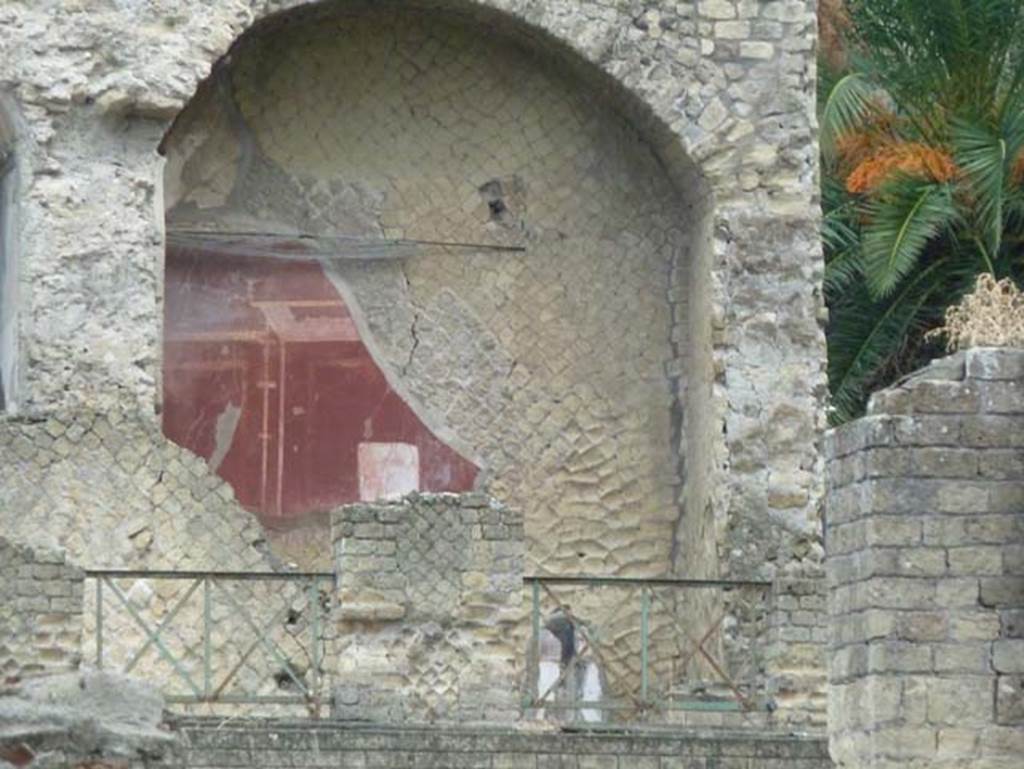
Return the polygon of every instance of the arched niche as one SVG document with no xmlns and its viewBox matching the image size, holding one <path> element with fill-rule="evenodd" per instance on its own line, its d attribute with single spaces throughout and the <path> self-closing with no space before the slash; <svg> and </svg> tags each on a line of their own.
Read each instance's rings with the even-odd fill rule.
<svg viewBox="0 0 1024 769">
<path fill-rule="evenodd" d="M 484 489 L 525 511 L 531 560 L 546 569 L 639 574 L 708 568 L 694 561 L 714 557 L 703 485 L 712 452 L 708 221 L 711 203 L 704 180 L 641 100 L 555 42 L 512 18 L 467 4 L 444 9 L 357 3 L 319 3 L 264 19 L 242 35 L 164 137 L 168 264 L 165 327 L 164 432 L 207 457 L 212 466 L 241 461 L 233 441 L 246 407 L 232 392 L 207 408 L 174 414 L 196 384 L 175 369 L 217 364 L 216 346 L 190 359 L 173 351 L 175 330 L 202 326 L 204 305 L 216 316 L 225 306 L 263 307 L 258 325 L 280 338 L 306 319 L 335 330 L 329 344 L 360 346 L 397 409 L 405 409 L 438 444 L 474 468 L 447 490 Z M 266 413 L 266 425 L 296 419 L 276 439 L 274 450 L 252 452 L 248 467 L 279 464 L 278 486 L 248 507 L 279 523 L 313 511 L 315 494 L 299 508 L 266 501 L 302 473 L 286 467 L 302 423 L 324 424 L 305 405 L 283 402 Z M 296 287 L 286 276 L 304 270 L 320 275 L 276 322 L 264 310 Z M 281 392 L 279 381 L 259 387 L 254 376 L 248 404 Z M 322 465 L 313 473 L 335 478 L 354 469 Z M 360 427 L 373 443 L 377 426 L 360 413 Z M 326 375 L 308 375 L 308 382 L 328 382 Z"/>
</svg>

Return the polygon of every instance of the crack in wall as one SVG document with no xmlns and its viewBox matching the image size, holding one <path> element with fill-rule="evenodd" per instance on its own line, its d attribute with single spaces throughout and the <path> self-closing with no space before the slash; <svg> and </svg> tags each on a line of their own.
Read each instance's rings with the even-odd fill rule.
<svg viewBox="0 0 1024 769">
<path fill-rule="evenodd" d="M 401 371 L 402 375 L 406 375 L 413 362 L 414 357 L 420 343 L 420 340 L 417 331 L 417 327 L 420 317 L 420 313 L 416 312 L 410 327 L 410 333 L 412 340 L 412 346 L 409 352 L 408 357 Z"/>
</svg>

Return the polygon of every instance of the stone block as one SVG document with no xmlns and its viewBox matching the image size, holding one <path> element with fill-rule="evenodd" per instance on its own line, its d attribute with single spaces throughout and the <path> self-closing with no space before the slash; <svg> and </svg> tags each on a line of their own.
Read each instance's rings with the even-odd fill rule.
<svg viewBox="0 0 1024 769">
<path fill-rule="evenodd" d="M 911 386 L 922 381 L 950 381 L 957 382 L 962 381 L 966 378 L 965 353 L 961 351 L 939 358 L 931 360 L 923 367 L 905 378 L 905 386 Z"/>
<path fill-rule="evenodd" d="M 924 544 L 957 548 L 972 545 L 985 545 L 1002 546 L 1019 538 L 1019 534 L 1021 523 L 1016 516 L 1001 514 L 996 515 L 980 514 L 968 516 L 938 516 L 925 519 L 924 526 Z M 965 558 L 971 557 L 970 551 L 960 554 Z"/>
<path fill-rule="evenodd" d="M 932 446 L 945 446 L 958 447 L 961 439 L 961 425 L 959 419 L 953 420 L 947 417 L 935 415 L 917 415 L 911 416 L 893 417 L 893 429 L 895 441 L 898 445 L 927 447 Z"/>
<path fill-rule="evenodd" d="M 743 58 L 759 60 L 770 60 L 774 58 L 776 54 L 776 48 L 771 42 L 761 41 L 740 41 L 740 56 Z"/>
<path fill-rule="evenodd" d="M 992 666 L 998 673 L 1011 674 L 1024 674 L 1024 639 L 1003 639 L 994 641 L 992 652 Z"/>
<path fill-rule="evenodd" d="M 961 675 L 947 678 L 932 678 L 927 683 L 927 717 L 932 724 L 946 724 L 955 726 L 972 725 L 982 725 L 993 722 L 994 680 L 989 676 L 969 676 Z"/>
<path fill-rule="evenodd" d="M 1019 414 L 1024 413 L 1024 382 L 1016 381 L 991 381 L 978 383 L 981 394 L 981 408 L 983 412 L 993 414 Z"/>
<path fill-rule="evenodd" d="M 920 381 L 912 384 L 912 397 L 915 412 L 923 414 L 971 414 L 979 411 L 981 400 L 980 388 L 970 382 L 940 381 Z"/>
<path fill-rule="evenodd" d="M 865 477 L 872 478 L 905 477 L 912 475 L 912 461 L 914 456 L 913 449 L 888 447 L 875 447 L 866 450 L 859 455 L 862 459 Z"/>
<path fill-rule="evenodd" d="M 941 759 L 960 758 L 965 758 L 977 756 L 979 736 L 977 729 L 968 729 L 949 727 L 938 730 L 937 758 Z"/>
<path fill-rule="evenodd" d="M 830 681 L 834 683 L 862 677 L 868 670 L 868 647 L 864 644 L 857 644 L 833 650 L 829 656 L 829 669 Z"/>
<path fill-rule="evenodd" d="M 958 449 L 947 447 L 928 448 L 924 447 L 911 450 L 913 470 L 905 473 L 924 477 L 945 478 L 976 478 L 979 474 L 979 456 L 977 451 Z"/>
<path fill-rule="evenodd" d="M 918 758 L 929 758 L 933 756 L 937 742 L 937 729 L 925 726 L 907 726 L 903 727 L 888 727 L 880 730 L 872 738 L 873 753 L 880 759 L 893 759 L 899 761 Z"/>
<path fill-rule="evenodd" d="M 998 575 L 1002 574 L 1002 548 L 995 546 L 974 546 L 970 547 L 949 548 L 948 555 L 949 573 L 954 576 L 979 576 Z"/>
<path fill-rule="evenodd" d="M 492 765 L 493 769 L 536 769 L 537 765 L 537 758 L 535 754 L 531 753 L 495 753 L 492 758 Z"/>
<path fill-rule="evenodd" d="M 867 653 L 867 673 L 926 673 L 931 671 L 932 667 L 931 650 L 927 645 L 897 641 L 885 641 L 869 643 Z"/>
<path fill-rule="evenodd" d="M 1024 725 L 1024 675 L 998 675 L 996 686 L 996 723 L 1003 725 L 1014 725 L 1019 726 Z"/>
<path fill-rule="evenodd" d="M 961 673 L 977 675 L 985 675 L 990 671 L 988 647 L 980 643 L 967 643 L 965 644 L 935 644 L 931 648 L 934 659 L 934 669 L 936 673 Z"/>
<path fill-rule="evenodd" d="M 702 17 L 715 20 L 722 20 L 735 19 L 737 15 L 736 3 L 731 0 L 704 0 L 700 4 L 700 12 Z"/>
<path fill-rule="evenodd" d="M 1024 638 L 1024 609 L 1003 609 L 998 612 L 1000 619 L 1000 636 L 1004 638 Z"/>
<path fill-rule="evenodd" d="M 1019 380 L 1024 379 L 1024 353 L 1018 350 L 1002 348 L 975 348 L 967 351 L 966 360 L 966 376 L 971 379 L 984 380 Z"/>
<path fill-rule="evenodd" d="M 1009 576 L 1024 576 L 1024 544 L 1008 544 L 1003 547 L 1003 574 Z"/>
<path fill-rule="evenodd" d="M 1019 608 L 1024 606 L 1024 576 L 1008 576 L 1004 577 L 985 577 L 980 580 L 980 600 L 982 605 L 991 607 L 1006 608 Z"/>
<path fill-rule="evenodd" d="M 901 612 L 896 618 L 896 633 L 898 638 L 908 641 L 921 642 L 938 641 L 945 640 L 949 635 L 948 621 L 945 613 L 940 611 L 928 612 L 918 612 Z"/>
<path fill-rule="evenodd" d="M 877 392 L 871 395 L 868 401 L 866 411 L 867 415 L 908 415 L 914 413 L 912 394 L 904 388 L 895 387 Z"/>
<path fill-rule="evenodd" d="M 615 754 L 607 755 L 584 754 L 576 757 L 576 765 L 577 769 L 618 769 L 618 758 Z"/>
<path fill-rule="evenodd" d="M 945 574 L 947 570 L 947 553 L 944 549 L 930 548 L 903 548 L 895 551 L 895 574 L 902 576 L 915 576 L 936 577 Z"/>
<path fill-rule="evenodd" d="M 983 641 L 992 640 L 998 637 L 1000 629 L 1000 619 L 996 611 L 980 609 L 976 610 L 954 610 L 950 612 L 950 633 L 949 637 L 951 641 Z"/>
<path fill-rule="evenodd" d="M 744 40 L 750 36 L 750 23 L 747 21 L 719 21 L 714 24 L 714 34 L 717 39 L 722 40 Z"/>
<path fill-rule="evenodd" d="M 866 521 L 866 544 L 872 546 L 909 546 L 918 544 L 922 538 L 922 521 L 914 518 L 896 515 L 874 516 Z"/>
<path fill-rule="evenodd" d="M 968 607 L 974 607 L 978 605 L 980 593 L 980 584 L 978 578 L 963 577 L 959 578 L 946 578 L 938 582 L 936 590 L 937 605 L 949 608 Z"/>
<path fill-rule="evenodd" d="M 987 509 L 989 512 L 1013 514 L 1016 518 L 1016 531 L 1018 539 L 1024 539 L 1024 484 L 1011 482 L 990 484 L 990 497 Z"/>
<path fill-rule="evenodd" d="M 960 433 L 962 442 L 965 447 L 988 448 L 1000 448 L 1004 449 L 1024 447 L 1024 432 L 1021 428 L 1021 419 L 1016 417 L 993 415 L 987 416 L 967 416 L 961 417 Z"/>
<path fill-rule="evenodd" d="M 1012 761 L 1016 761 L 1018 767 L 1020 758 L 1024 753 L 1024 730 L 1017 727 L 1010 727 L 998 725 L 982 729 L 980 736 L 980 743 L 982 756 L 1002 756 L 1009 757 Z M 1002 765 L 1008 769 L 1013 769 L 1014 763 Z"/>
<path fill-rule="evenodd" d="M 979 459 L 979 473 L 982 477 L 1000 480 L 1014 480 L 1019 481 L 1024 479 L 1024 449 L 992 449 L 985 452 Z"/>
</svg>

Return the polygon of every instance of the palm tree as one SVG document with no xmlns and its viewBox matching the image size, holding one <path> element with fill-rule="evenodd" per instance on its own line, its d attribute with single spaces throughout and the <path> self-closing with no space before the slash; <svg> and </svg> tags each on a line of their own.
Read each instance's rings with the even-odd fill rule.
<svg viewBox="0 0 1024 769">
<path fill-rule="evenodd" d="M 832 422 L 842 422 L 859 414 L 870 391 L 901 376 L 930 353 L 923 335 L 940 323 L 945 308 L 957 301 L 981 272 L 1020 281 L 1024 271 L 1024 7 L 1022 0 L 847 0 L 841 24 L 845 38 L 838 68 L 823 60 L 820 87 L 826 297 L 830 311 L 828 335 Z"/>
</svg>

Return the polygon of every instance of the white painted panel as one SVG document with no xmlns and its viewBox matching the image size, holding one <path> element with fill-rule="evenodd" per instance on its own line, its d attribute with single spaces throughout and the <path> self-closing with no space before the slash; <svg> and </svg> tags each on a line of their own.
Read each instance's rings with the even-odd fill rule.
<svg viewBox="0 0 1024 769">
<path fill-rule="evenodd" d="M 398 498 L 413 491 L 419 490 L 419 468 L 418 449 L 415 445 L 403 443 L 360 443 L 357 450 L 360 500 L 367 501 Z"/>
</svg>

